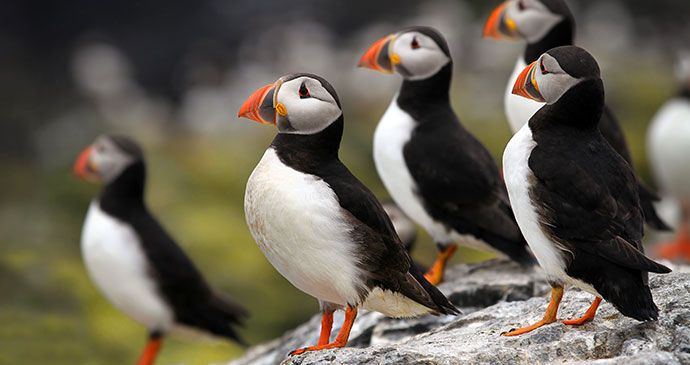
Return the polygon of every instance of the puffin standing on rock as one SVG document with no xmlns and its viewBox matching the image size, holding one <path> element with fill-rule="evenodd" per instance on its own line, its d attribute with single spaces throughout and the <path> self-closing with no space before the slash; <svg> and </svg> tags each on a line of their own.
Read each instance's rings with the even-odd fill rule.
<svg viewBox="0 0 690 365">
<path fill-rule="evenodd" d="M 558 307 L 566 284 L 572 284 L 597 297 L 582 318 L 562 322 L 571 325 L 580 325 L 593 319 L 603 297 L 624 315 L 641 321 L 656 320 L 659 314 L 648 285 L 648 272 L 669 273 L 668 268 L 649 259 L 642 252 L 643 216 L 639 201 L 636 178 L 630 166 L 604 139 L 598 127 L 604 107 L 604 90 L 597 63 L 589 53 L 575 46 L 563 46 L 549 50 L 520 73 L 513 90 L 516 95 L 547 103 L 515 134 L 506 147 L 503 158 L 504 177 L 517 221 L 553 289 L 550 303 L 543 319 L 533 325 L 503 333 L 509 336 L 522 334 L 556 321 Z"/>
<path fill-rule="evenodd" d="M 118 309 L 148 329 L 149 341 L 137 364 L 142 365 L 153 364 L 161 344 L 161 337 L 169 332 L 185 334 L 199 333 L 226 338 L 244 344 L 231 325 L 240 323 L 242 318 L 248 316 L 248 312 L 240 306 L 227 300 L 212 290 L 189 258 L 149 212 L 144 200 L 144 194 L 146 170 L 142 151 L 139 145 L 128 137 L 116 135 L 105 135 L 98 138 L 80 154 L 74 166 L 74 173 L 83 180 L 104 182 L 105 186 L 99 196 L 91 202 L 83 227 L 81 242 L 83 258 L 90 277 L 108 300 Z"/>
<path fill-rule="evenodd" d="M 676 236 L 672 241 L 660 244 L 655 247 L 657 257 L 669 259 L 677 259 L 690 263 L 690 163 L 688 159 L 690 155 L 690 54 L 685 54 L 678 67 L 678 75 L 682 83 L 681 88 L 676 96 L 664 104 L 653 117 L 648 130 L 647 139 L 648 154 L 653 174 L 662 191 L 678 200 L 681 210 L 680 216 L 681 220 L 676 230 Z"/>
<path fill-rule="evenodd" d="M 518 58 L 514 69 L 508 81 L 504 97 L 504 104 L 506 116 L 513 133 L 517 132 L 543 104 L 513 94 L 512 89 L 519 74 L 527 65 L 533 62 L 549 49 L 560 46 L 572 45 L 575 31 L 575 21 L 566 3 L 562 0 L 508 0 L 497 7 L 488 18 L 483 33 L 484 37 L 502 40 L 512 40 L 525 39 L 527 43 L 524 51 Z M 623 132 L 613 113 L 608 107 L 604 105 L 599 127 L 605 139 L 625 160 L 632 167 L 632 161 Z M 659 217 L 653 204 L 659 197 L 643 184 L 640 178 L 636 176 L 645 222 L 657 230 L 670 230 L 669 226 Z"/>
<path fill-rule="evenodd" d="M 534 261 L 513 216 L 503 182 L 496 164 L 487 150 L 474 136 L 461 125 L 450 104 L 449 93 L 453 65 L 447 43 L 438 31 L 429 27 L 416 26 L 408 28 L 379 40 L 366 51 L 358 65 L 386 73 L 399 72 L 404 79 L 401 87 L 377 126 L 374 137 L 374 160 L 379 176 L 393 199 L 408 216 L 422 226 L 436 243 L 440 252 L 437 260 L 425 277 L 432 283 L 437 285 L 442 279 L 446 263 L 458 244 L 497 253 L 524 265 L 531 265 Z"/>
<path fill-rule="evenodd" d="M 275 268 L 298 289 L 319 299 L 323 313 L 321 335 L 317 345 L 293 351 L 290 355 L 345 346 L 359 308 L 374 310 L 392 317 L 412 317 L 424 314 L 455 314 L 460 313 L 437 288 L 430 284 L 416 268 L 396 233 L 391 222 L 374 194 L 355 177 L 339 159 L 338 152 L 344 125 L 343 113 L 336 92 L 326 80 L 314 74 L 299 73 L 283 76 L 274 83 L 261 88 L 248 98 L 238 115 L 265 124 L 277 126 L 279 132 L 248 179 L 245 195 L 245 215 L 251 233 L 260 249 Z M 335 341 L 329 343 L 333 311 L 346 306 L 345 322 Z"/>
</svg>

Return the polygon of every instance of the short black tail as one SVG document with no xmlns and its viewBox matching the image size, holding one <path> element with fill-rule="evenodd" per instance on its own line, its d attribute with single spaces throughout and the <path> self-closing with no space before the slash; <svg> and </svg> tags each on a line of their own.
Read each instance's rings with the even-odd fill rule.
<svg viewBox="0 0 690 365">
<path fill-rule="evenodd" d="M 183 313 L 177 313 L 181 318 L 177 318 L 180 322 L 200 329 L 208 332 L 216 336 L 224 337 L 232 340 L 243 346 L 247 346 L 246 342 L 240 337 L 233 326 L 236 325 L 242 325 L 245 318 L 249 316 L 249 312 L 241 306 L 219 295 L 214 293 L 206 302 L 195 307 L 194 310 L 188 310 Z"/>
<path fill-rule="evenodd" d="M 451 315 L 457 315 L 461 313 L 448 299 L 440 290 L 426 280 L 422 273 L 415 265 L 411 265 L 409 272 L 416 281 L 419 282 L 424 290 L 428 295 L 433 303 L 433 306 L 428 306 L 442 314 Z M 429 305 L 426 303 L 420 303 L 427 306 Z"/>
<path fill-rule="evenodd" d="M 648 284 L 648 271 L 622 266 L 599 255 L 584 251 L 577 251 L 567 270 L 568 275 L 591 284 L 598 293 L 624 315 L 642 321 L 657 320 L 659 311 L 653 300 L 652 294 Z"/>
<path fill-rule="evenodd" d="M 652 293 L 647 283 L 646 285 L 648 273 L 627 269 L 621 268 L 621 273 L 626 272 L 626 278 L 613 282 L 606 282 L 597 289 L 604 299 L 608 301 L 618 310 L 624 315 L 640 321 L 649 321 L 658 319 L 659 309 L 654 303 Z"/>
</svg>

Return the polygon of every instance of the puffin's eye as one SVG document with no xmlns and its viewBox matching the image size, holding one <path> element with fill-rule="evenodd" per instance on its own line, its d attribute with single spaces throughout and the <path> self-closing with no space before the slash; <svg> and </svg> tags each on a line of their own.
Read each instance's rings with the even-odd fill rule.
<svg viewBox="0 0 690 365">
<path fill-rule="evenodd" d="M 302 83 L 301 87 L 300 85 L 299 94 L 300 98 L 302 99 L 310 97 L 309 91 L 306 87 L 304 83 Z"/>
<path fill-rule="evenodd" d="M 518 5 L 518 9 L 521 11 L 525 9 L 525 6 L 523 0 L 519 0 L 517 4 Z"/>
<path fill-rule="evenodd" d="M 543 61 L 544 60 L 540 61 L 540 69 L 542 74 L 547 74 L 548 72 L 545 67 Z"/>
<path fill-rule="evenodd" d="M 418 49 L 420 46 L 416 38 L 417 37 L 414 37 L 411 43 L 411 48 L 414 49 Z"/>
</svg>

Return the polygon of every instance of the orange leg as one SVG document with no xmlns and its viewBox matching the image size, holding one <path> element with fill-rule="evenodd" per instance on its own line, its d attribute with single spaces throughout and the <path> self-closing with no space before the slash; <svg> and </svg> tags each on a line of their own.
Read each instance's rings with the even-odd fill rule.
<svg viewBox="0 0 690 365">
<path fill-rule="evenodd" d="M 659 244 L 656 248 L 656 253 L 657 257 L 667 259 L 678 259 L 686 262 L 690 262 L 690 235 L 688 223 L 683 223 L 678 227 L 676 236 L 673 240 L 668 242 Z"/>
<path fill-rule="evenodd" d="M 152 365 L 154 362 L 157 354 L 161 346 L 161 335 L 152 334 L 150 337 L 148 342 L 142 354 L 137 362 L 137 365 Z"/>
<path fill-rule="evenodd" d="M 563 287 L 556 287 L 552 288 L 551 299 L 543 319 L 536 323 L 532 325 L 525 327 L 511 330 L 511 331 L 501 334 L 507 336 L 513 336 L 523 334 L 531 331 L 544 325 L 552 323 L 557 320 L 557 313 L 559 305 L 563 295 Z"/>
<path fill-rule="evenodd" d="M 452 244 L 443 251 L 439 252 L 437 260 L 424 276 L 432 285 L 437 285 L 443 281 L 445 267 L 449 259 L 457 248 L 457 244 Z"/>
<path fill-rule="evenodd" d="M 321 331 L 319 340 L 317 346 L 322 346 L 328 344 L 329 342 L 333 321 L 333 316 L 334 310 L 329 310 L 331 311 L 324 312 L 322 318 L 321 327 Z"/>
<path fill-rule="evenodd" d="M 585 323 L 593 320 L 595 316 L 597 309 L 603 299 L 597 296 L 596 298 L 590 307 L 582 317 L 577 319 L 567 320 L 561 322 L 567 325 L 575 325 L 577 326 L 585 324 Z"/>
<path fill-rule="evenodd" d="M 289 354 L 291 356 L 302 354 L 309 351 L 314 351 L 333 348 L 337 348 L 344 347 L 347 342 L 355 319 L 357 315 L 357 307 L 353 308 L 348 306 L 346 310 L 345 320 L 343 326 L 340 331 L 335 341 L 331 343 L 303 348 L 294 351 Z"/>
</svg>

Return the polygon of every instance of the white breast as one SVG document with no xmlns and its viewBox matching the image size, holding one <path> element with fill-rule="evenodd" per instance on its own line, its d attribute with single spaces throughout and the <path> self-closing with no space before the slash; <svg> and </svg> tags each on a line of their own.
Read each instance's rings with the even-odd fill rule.
<svg viewBox="0 0 690 365">
<path fill-rule="evenodd" d="M 336 195 L 326 182 L 316 176 L 299 172 L 283 164 L 273 148 L 269 148 L 249 178 L 246 189 L 244 206 L 248 226 L 257 244 L 272 265 L 297 288 L 319 299 L 342 305 L 359 302 L 358 289 L 364 287 L 360 270 L 356 264 L 355 246 L 350 237 L 351 226 L 346 222 L 344 211 L 339 204 Z"/>
<path fill-rule="evenodd" d="M 647 147 L 653 173 L 662 190 L 678 198 L 690 203 L 690 156 L 690 101 L 680 98 L 676 98 L 665 103 L 654 116 L 650 124 L 647 139 Z"/>
<path fill-rule="evenodd" d="M 540 224 L 540 219 L 529 195 L 529 178 L 533 175 L 528 165 L 528 160 L 532 150 L 537 145 L 532 138 L 531 130 L 528 125 L 524 125 L 511 139 L 507 145 L 503 155 L 503 167 L 504 177 L 512 208 L 520 229 L 540 265 L 544 270 L 549 281 L 573 284 L 594 295 L 600 296 L 592 286 L 579 280 L 569 277 L 565 271 L 566 264 L 562 256 L 563 250 L 544 234 Z"/>
<path fill-rule="evenodd" d="M 174 315 L 172 311 L 159 294 L 155 283 L 147 270 L 148 266 L 146 258 L 140 246 L 139 239 L 131 227 L 103 212 L 100 208 L 98 203 L 95 199 L 90 205 L 83 228 L 81 243 L 83 259 L 90 277 L 103 294 L 114 306 L 127 315 L 150 330 L 166 332 L 173 328 Z"/>
<path fill-rule="evenodd" d="M 496 253 L 502 255 L 485 242 L 469 234 L 461 234 L 435 221 L 426 211 L 420 198 L 416 193 L 417 186 L 406 164 L 403 153 L 404 146 L 410 140 L 412 132 L 417 124 L 410 116 L 397 105 L 397 93 L 375 129 L 373 151 L 375 164 L 378 174 L 387 190 L 393 199 L 410 218 L 423 227 L 435 242 L 445 244 L 454 243 Z"/>
<path fill-rule="evenodd" d="M 527 65 L 524 61 L 524 57 L 520 56 L 517 61 L 513 71 L 508 81 L 504 96 L 504 101 L 505 113 L 513 133 L 516 133 L 522 126 L 526 124 L 533 115 L 545 104 L 520 96 L 512 94 L 513 87 L 519 75 Z"/>
</svg>

